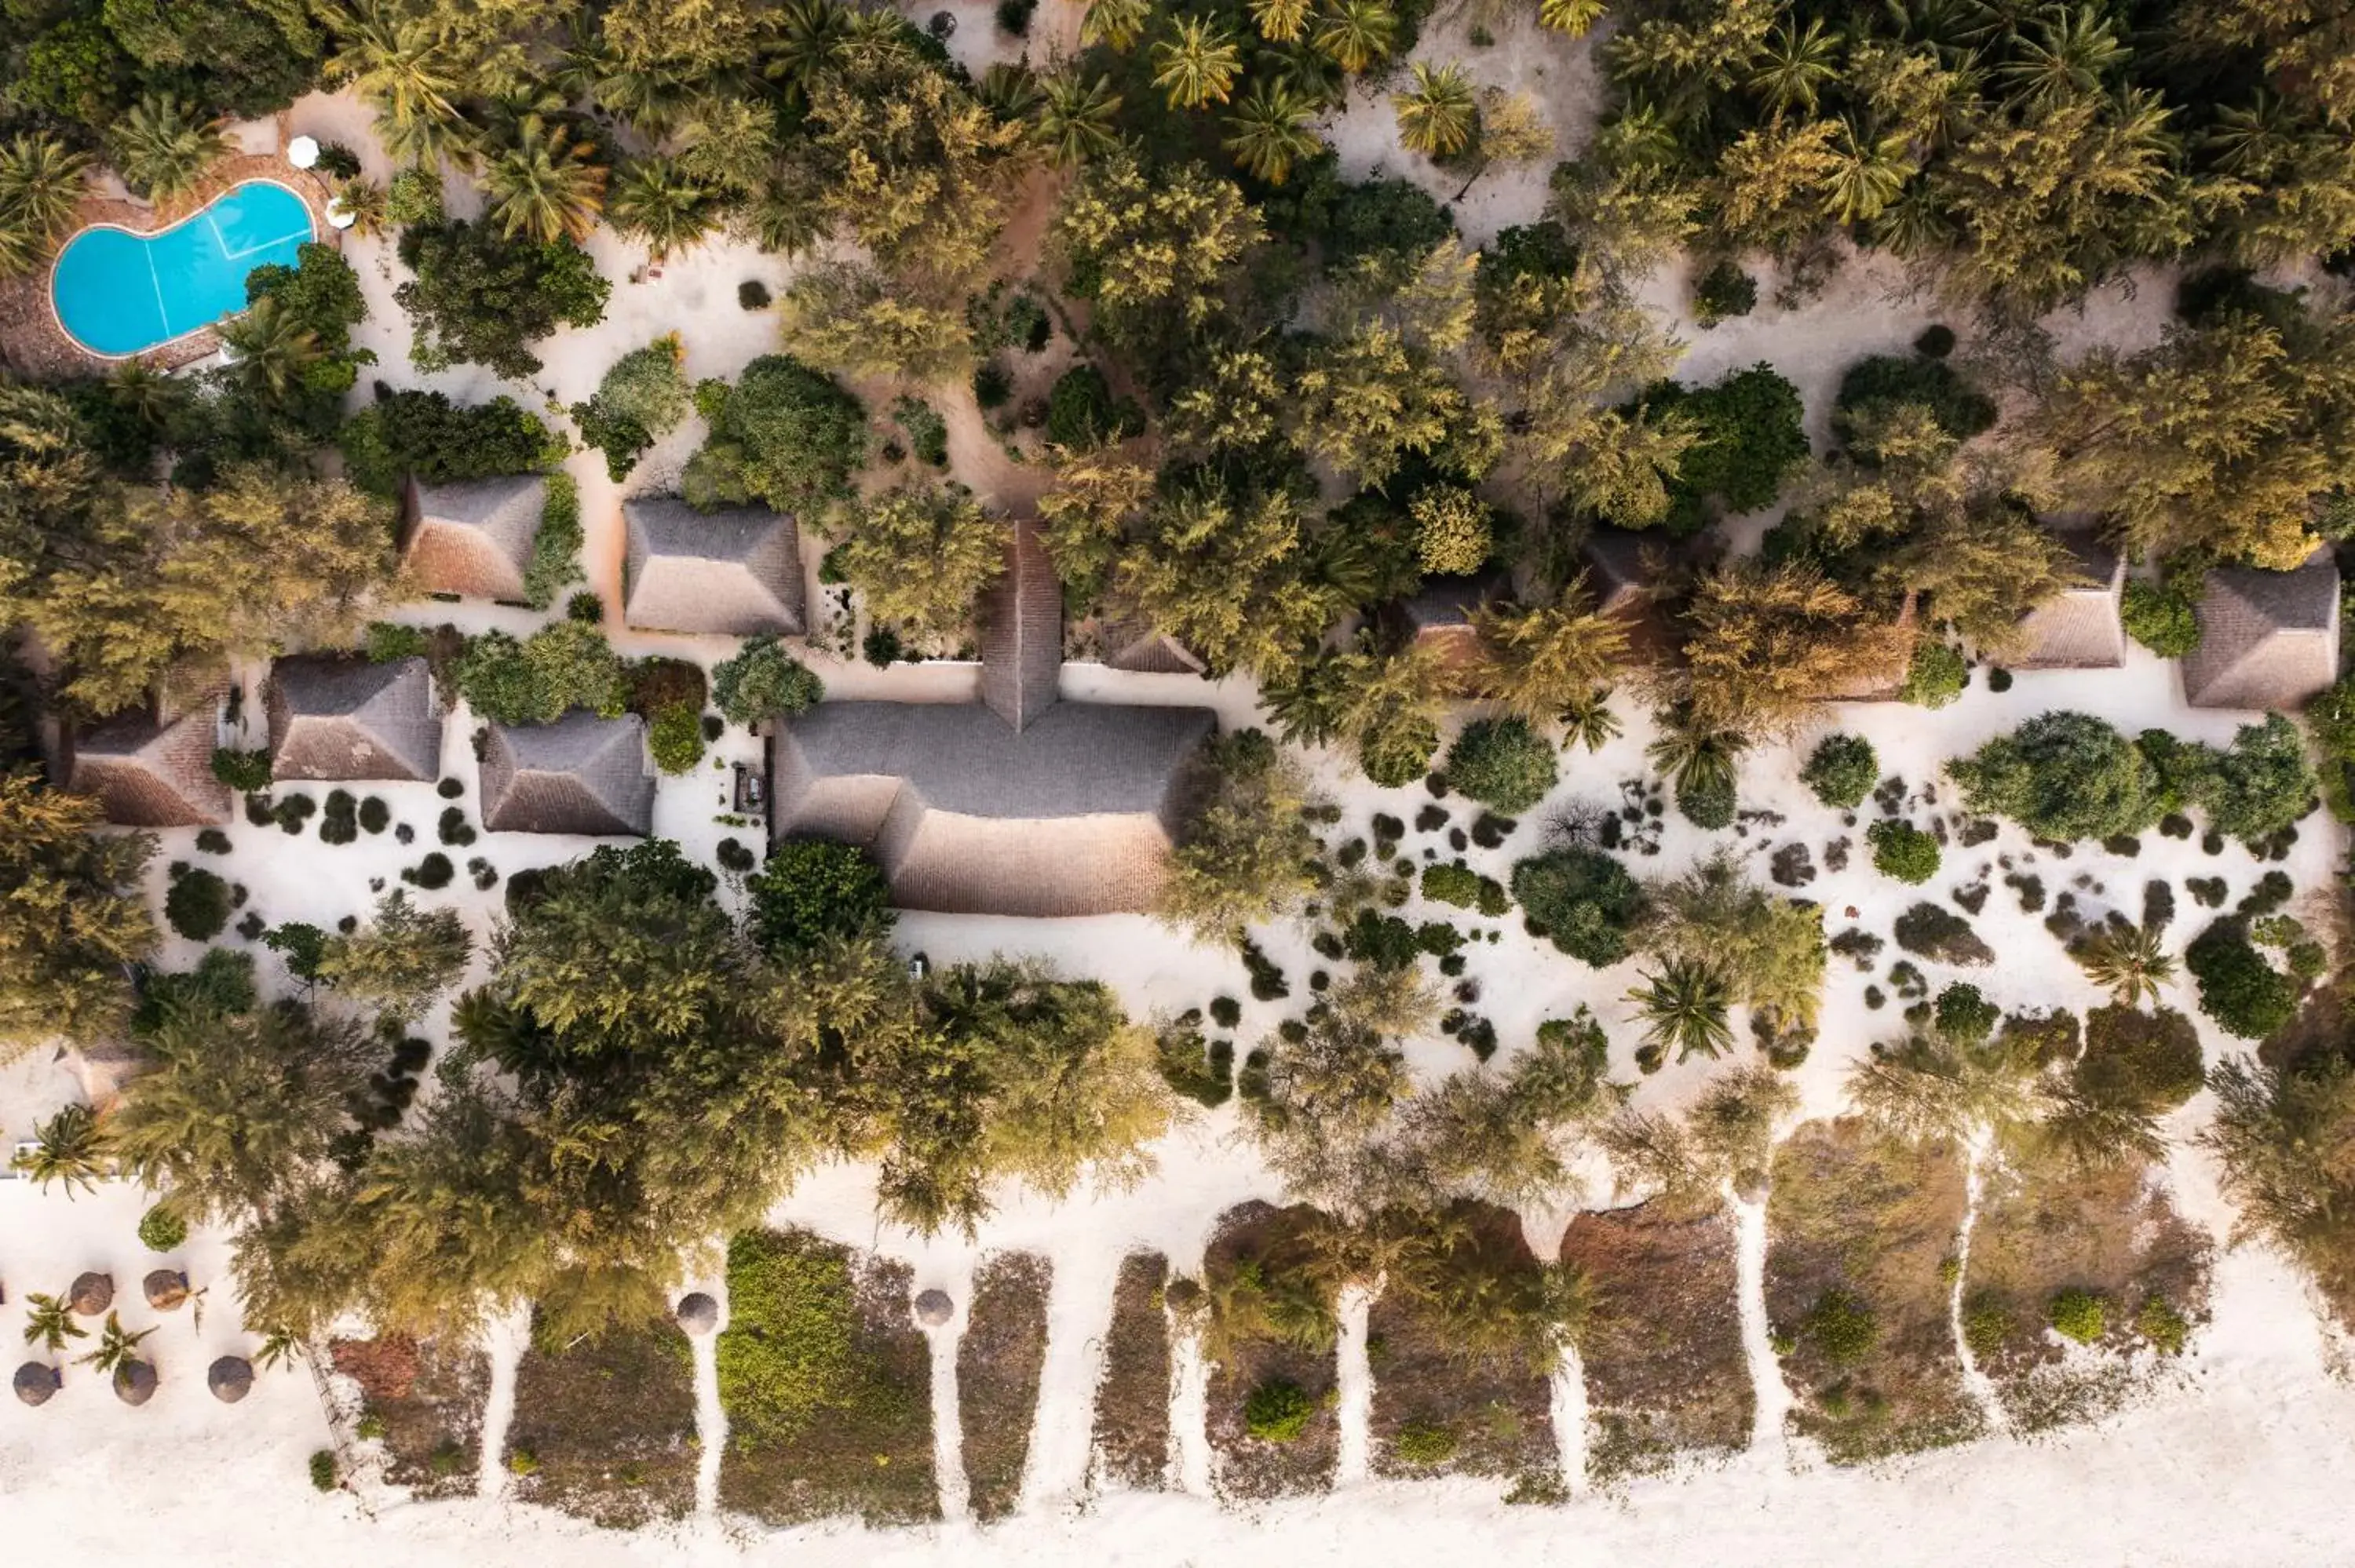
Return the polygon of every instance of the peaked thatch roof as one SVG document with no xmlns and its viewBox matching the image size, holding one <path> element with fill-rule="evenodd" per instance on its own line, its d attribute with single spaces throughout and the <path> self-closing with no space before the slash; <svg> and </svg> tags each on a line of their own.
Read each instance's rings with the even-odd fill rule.
<svg viewBox="0 0 2355 1568">
<path fill-rule="evenodd" d="M 2181 663 L 2186 701 L 2198 707 L 2293 710 L 2332 683 L 2338 675 L 2340 576 L 2327 546 L 2299 567 L 2286 573 L 2238 567 L 2210 572 L 2197 613 L 2201 642 Z"/>
<path fill-rule="evenodd" d="M 212 775 L 211 759 L 216 742 L 215 704 L 208 699 L 186 715 L 160 719 L 144 713 L 122 715 L 62 742 L 59 774 L 65 789 L 98 797 L 107 821 L 124 826 L 156 828 L 211 825 L 228 821 L 231 808 L 231 792 Z"/>
<path fill-rule="evenodd" d="M 2126 566 L 2123 557 L 2083 533 L 2060 535 L 2076 559 L 2080 581 L 2023 619 L 2019 628 L 2021 652 L 2009 661 L 2017 669 L 2073 668 L 2115 668 L 2124 664 L 2127 639 L 2120 618 Z"/>
<path fill-rule="evenodd" d="M 1626 625 L 1630 652 L 1642 661 L 1657 662 L 1669 658 L 1678 648 L 1677 633 L 1655 590 L 1658 580 L 1676 560 L 1676 547 L 1663 537 L 1621 529 L 1593 528 L 1581 550 L 1587 588 L 1599 612 L 1618 618 Z"/>
<path fill-rule="evenodd" d="M 382 663 L 339 658 L 289 658 L 277 661 L 263 691 L 274 777 L 282 779 L 430 781 L 439 771 L 442 727 L 426 660 L 413 657 Z"/>
<path fill-rule="evenodd" d="M 1103 664 L 1127 673 L 1207 675 L 1206 662 L 1177 639 L 1157 630 L 1146 617 L 1135 613 L 1104 620 L 1098 632 Z"/>
<path fill-rule="evenodd" d="M 627 538 L 624 568 L 625 624 L 645 630 L 725 635 L 799 634 L 805 630 L 805 588 L 796 525 L 792 517 L 758 508 L 741 508 L 706 514 L 675 496 L 650 496 L 623 503 Z"/>
<path fill-rule="evenodd" d="M 1059 703 L 1018 731 L 983 705 L 829 702 L 780 726 L 772 742 L 773 831 L 778 838 L 812 835 L 872 846 L 901 906 L 948 912 L 1053 916 L 1143 910 L 1158 895 L 1167 850 L 1187 806 L 1192 756 L 1217 726 L 1209 710 Z"/>
<path fill-rule="evenodd" d="M 520 600 L 526 597 L 525 578 L 545 499 L 546 478 L 529 474 L 432 486 L 410 479 L 404 494 L 404 563 L 422 590 L 492 599 Z"/>
<path fill-rule="evenodd" d="M 1056 703 L 1061 658 L 1062 605 L 1060 583 L 1030 521 L 1021 519 L 1010 527 L 1006 545 L 1007 570 L 984 592 L 978 611 L 982 629 L 982 700 L 1018 733 Z"/>
<path fill-rule="evenodd" d="M 655 787 L 645 752 L 644 720 L 633 715 L 607 720 L 585 710 L 574 710 L 549 726 L 489 726 L 480 771 L 484 825 L 491 831 L 597 836 L 648 834 Z"/>
</svg>

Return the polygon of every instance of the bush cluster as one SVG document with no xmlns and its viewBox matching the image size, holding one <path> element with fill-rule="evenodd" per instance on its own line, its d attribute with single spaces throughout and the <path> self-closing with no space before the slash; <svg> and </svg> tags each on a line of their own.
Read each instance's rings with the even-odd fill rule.
<svg viewBox="0 0 2355 1568">
<path fill-rule="evenodd" d="M 2123 627 L 2129 636 L 2161 658 L 2182 658 L 2197 649 L 2201 638 L 2193 599 L 2186 585 L 2131 580 L 2124 586 L 2120 612 Z"/>
<path fill-rule="evenodd" d="M 1940 845 L 1933 835 L 1901 820 L 1888 819 L 1874 822 L 1867 831 L 1866 838 L 1872 850 L 1875 869 L 1897 881 L 1916 885 L 1926 883 L 1937 874 L 1941 862 Z"/>
<path fill-rule="evenodd" d="M 216 873 L 200 868 L 190 868 L 172 878 L 165 897 L 164 910 L 166 922 L 177 935 L 191 941 L 207 942 L 218 937 L 226 927 L 234 906 L 230 885 Z"/>
<path fill-rule="evenodd" d="M 2079 1288 L 2067 1288 L 2055 1293 L 2048 1303 L 2047 1319 L 2053 1330 L 2080 1344 L 2091 1344 L 2103 1338 L 2106 1326 L 2106 1302 L 2100 1294 Z"/>
<path fill-rule="evenodd" d="M 2302 988 L 2293 977 L 2275 970 L 2251 940 L 2246 922 L 2235 916 L 2213 922 L 2185 951 L 2186 966 L 2196 980 L 2201 1011 L 2229 1033 L 2243 1039 L 2261 1041 L 2275 1033 L 2294 1017 Z"/>
<path fill-rule="evenodd" d="M 1427 863 L 1422 870 L 1421 885 L 1424 897 L 1460 907 L 1475 908 L 1483 916 L 1497 917 L 1508 913 L 1512 906 L 1505 887 L 1494 879 L 1472 870 L 1459 860 L 1450 863 Z"/>
<path fill-rule="evenodd" d="M 1644 911 L 1643 889 L 1616 859 L 1600 852 L 1578 846 L 1563 846 L 1516 863 L 1511 875 L 1511 894 L 1524 910 L 1532 933 L 1549 938 L 1560 949 L 1597 968 L 1608 967 L 1627 956 L 1630 932 Z"/>
<path fill-rule="evenodd" d="M 1948 763 L 1948 772 L 1961 789 L 1966 809 L 2015 821 L 2041 839 L 2067 842 L 2137 833 L 2148 828 L 2164 810 L 2158 771 L 2143 749 L 2104 721 L 2078 712 L 2053 712 L 2030 720 L 2010 735 L 1989 741 L 1972 756 Z"/>
<path fill-rule="evenodd" d="M 764 634 L 747 640 L 735 656 L 717 665 L 712 672 L 712 699 L 726 720 L 748 727 L 765 721 L 804 713 L 824 697 L 823 682 L 797 660 L 780 639 Z"/>
<path fill-rule="evenodd" d="M 1877 755 L 1869 741 L 1859 736 L 1839 733 L 1822 739 L 1814 749 L 1801 773 L 1801 779 L 1825 805 L 1845 810 L 1855 810 L 1870 794 L 1879 777 Z"/>
<path fill-rule="evenodd" d="M 1476 720 L 1465 727 L 1450 748 L 1444 766 L 1450 786 L 1475 801 L 1508 814 L 1520 814 L 1540 802 L 1559 780 L 1555 748 L 1520 718 Z"/>
<path fill-rule="evenodd" d="M 1968 684 L 1968 664 L 1961 652 L 1946 642 L 1924 641 L 1916 647 L 1906 677 L 1898 693 L 1898 700 L 1935 710 L 1950 705 L 1959 697 Z"/>
<path fill-rule="evenodd" d="M 1252 1437 L 1273 1442 L 1289 1442 L 1299 1438 L 1315 1411 L 1315 1402 L 1299 1385 L 1288 1380 L 1272 1379 L 1255 1387 L 1246 1400 L 1244 1414 L 1247 1433 Z"/>
</svg>

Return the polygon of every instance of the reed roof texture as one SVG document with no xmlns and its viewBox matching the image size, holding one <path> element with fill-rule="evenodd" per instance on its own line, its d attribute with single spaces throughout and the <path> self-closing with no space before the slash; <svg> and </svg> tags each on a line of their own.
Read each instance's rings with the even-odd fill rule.
<svg viewBox="0 0 2355 1568">
<path fill-rule="evenodd" d="M 521 600 L 527 597 L 525 579 L 545 500 L 546 479 L 538 474 L 528 474 L 432 486 L 410 479 L 404 495 L 404 565 L 421 590 L 498 600 Z"/>
<path fill-rule="evenodd" d="M 650 831 L 655 783 L 645 751 L 645 723 L 634 714 L 609 719 L 576 709 L 549 726 L 489 726 L 480 771 L 484 825 L 491 831 L 594 836 L 646 835 Z"/>
<path fill-rule="evenodd" d="M 2008 662 L 2017 669 L 2115 668 L 2124 665 L 2127 639 L 2122 623 L 2122 597 L 2126 567 L 2122 556 L 2084 534 L 2061 535 L 2076 560 L 2079 581 L 2022 620 L 2019 629 L 2021 652 Z"/>
<path fill-rule="evenodd" d="M 107 820 L 119 825 L 146 828 L 206 826 L 226 822 L 230 818 L 231 791 L 212 774 L 211 760 L 216 743 L 215 702 L 206 700 L 186 715 L 160 717 L 144 712 L 120 715 L 65 742 L 61 778 L 66 789 L 96 797 Z"/>
<path fill-rule="evenodd" d="M 1062 650 L 1062 601 L 1060 582 L 1030 520 L 1018 520 L 1008 530 L 1005 551 L 1007 568 L 984 592 L 979 606 L 982 658 L 981 694 L 983 702 L 1018 733 L 1056 704 Z"/>
<path fill-rule="evenodd" d="M 2193 706 L 2270 710 L 2294 710 L 2331 684 L 2338 676 L 2340 578 L 2335 561 L 2326 546 L 2295 570 L 2279 572 L 2241 567 L 2210 571 L 2196 613 L 2201 635 L 2200 645 L 2181 661 L 2185 699 Z"/>
<path fill-rule="evenodd" d="M 792 517 L 760 508 L 741 508 L 705 514 L 675 496 L 652 496 L 625 501 L 624 619 L 629 627 L 644 630 L 738 636 L 802 634 L 805 626 L 805 588 L 796 524 Z"/>
<path fill-rule="evenodd" d="M 274 777 L 282 779 L 425 781 L 438 776 L 442 720 L 434 698 L 427 662 L 419 656 L 378 663 L 344 658 L 282 658 L 274 664 L 263 693 Z"/>
</svg>

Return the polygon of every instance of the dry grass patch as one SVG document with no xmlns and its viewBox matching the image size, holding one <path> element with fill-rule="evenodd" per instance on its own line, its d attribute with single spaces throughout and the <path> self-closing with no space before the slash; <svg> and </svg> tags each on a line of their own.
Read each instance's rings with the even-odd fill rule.
<svg viewBox="0 0 2355 1568">
<path fill-rule="evenodd" d="M 1586 1275 L 1593 1302 L 1579 1343 L 1589 1404 L 1589 1478 L 1597 1485 L 1663 1470 L 1687 1457 L 1720 1457 L 1745 1447 L 1753 1417 L 1753 1393 L 1741 1341 L 1732 1220 L 1721 1202 L 1661 1198 L 1632 1208 L 1577 1215 L 1563 1236 L 1562 1259 Z"/>
<path fill-rule="evenodd" d="M 507 1442 L 517 1496 L 617 1530 L 684 1516 L 692 1509 L 698 1454 L 692 1358 L 687 1336 L 666 1321 L 619 1329 L 568 1344 L 546 1345 L 538 1335 L 518 1365 L 516 1413 Z"/>
<path fill-rule="evenodd" d="M 1160 1489 L 1167 1486 L 1170 1459 L 1170 1344 L 1163 1293 L 1168 1278 L 1167 1260 L 1157 1253 L 1137 1253 L 1125 1257 L 1117 1278 L 1112 1320 L 1105 1339 L 1103 1369 L 1094 1401 L 1093 1446 L 1097 1486 L 1108 1482 L 1133 1489 Z"/>
<path fill-rule="evenodd" d="M 482 1413 L 488 1385 L 489 1360 L 477 1347 L 415 1340 L 406 1335 L 387 1335 L 367 1340 L 336 1340 L 330 1345 L 335 1370 L 355 1379 L 364 1393 L 359 1435 L 382 1438 L 388 1457 L 386 1479 L 412 1489 L 421 1499 L 474 1494 L 478 1475 Z"/>
<path fill-rule="evenodd" d="M 2090 1171 L 2048 1160 L 1989 1170 L 1974 1233 L 1965 1294 L 1965 1329 L 1981 1368 L 1997 1383 L 2008 1415 L 2023 1429 L 2036 1430 L 2101 1414 L 2139 1382 L 2124 1356 L 2136 1349 L 2178 1350 L 2192 1326 L 2207 1318 L 2211 1247 L 2205 1234 L 2179 1216 L 2155 1172 L 2137 1165 Z M 2057 1316 L 2083 1343 L 2115 1354 L 2091 1364 L 2049 1327 Z"/>
<path fill-rule="evenodd" d="M 874 1526 L 937 1520 L 938 1494 L 932 1461 L 929 1347 L 910 1314 L 910 1269 L 804 1234 L 761 1231 L 735 1236 L 729 1251 L 730 1325 L 717 1341 L 718 1371 L 730 1432 L 720 1480 L 722 1505 L 770 1524 L 791 1524 L 834 1515 L 857 1514 Z"/>
<path fill-rule="evenodd" d="M 1948 1311 L 1952 1251 L 1966 1200 L 1961 1160 L 1949 1142 L 1913 1147 L 1881 1137 L 1858 1119 L 1807 1123 L 1778 1150 L 1774 1162 L 1765 1287 L 1769 1318 L 1798 1403 L 1794 1429 L 1820 1441 L 1834 1462 L 1857 1463 L 1963 1441 L 1977 1434 L 1981 1418 L 1962 1383 Z"/>
<path fill-rule="evenodd" d="M 986 1257 L 976 1274 L 967 1329 L 959 1345 L 957 1365 L 964 1463 L 975 1517 L 986 1522 L 1012 1511 L 1017 1503 L 1032 1429 L 1048 1331 L 1047 1308 L 1051 1270 L 1046 1260 L 1035 1254 L 1011 1253 Z"/>
<path fill-rule="evenodd" d="M 1220 1490 L 1235 1499 L 1258 1499 L 1318 1490 L 1329 1484 L 1337 1454 L 1334 1290 L 1320 1242 L 1331 1222 L 1306 1205 L 1281 1209 L 1255 1202 L 1229 1212 L 1206 1256 L 1203 1285 L 1205 1352 L 1214 1363 L 1209 1381 L 1208 1425 Z"/>
</svg>

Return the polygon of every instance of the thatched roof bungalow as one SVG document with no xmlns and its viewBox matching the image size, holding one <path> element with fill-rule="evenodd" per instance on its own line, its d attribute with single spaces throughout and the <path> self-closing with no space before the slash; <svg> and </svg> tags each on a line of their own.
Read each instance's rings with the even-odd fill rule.
<svg viewBox="0 0 2355 1568">
<path fill-rule="evenodd" d="M 638 630 L 740 636 L 802 634 L 805 626 L 805 587 L 796 524 L 792 517 L 760 508 L 741 508 L 710 514 L 698 512 L 676 496 L 649 496 L 623 503 L 626 536 L 623 601 L 625 624 Z"/>
<path fill-rule="evenodd" d="M 2240 567 L 2211 571 L 2196 613 L 2201 635 L 2200 645 L 2181 662 L 2186 701 L 2193 706 L 2283 711 L 2295 710 L 2331 684 L 2338 677 L 2340 579 L 2336 562 L 2326 546 L 2293 571 L 2278 572 Z"/>
<path fill-rule="evenodd" d="M 83 734 L 60 736 L 56 775 L 65 789 L 97 797 L 109 822 L 143 828 L 194 827 L 226 823 L 231 814 L 231 792 L 212 774 L 211 758 L 215 748 L 217 700 L 206 700 L 184 715 L 133 713 L 110 719 Z"/>
<path fill-rule="evenodd" d="M 425 659 L 415 657 L 378 663 L 359 659 L 284 658 L 275 663 L 263 692 L 273 776 L 279 779 L 426 781 L 438 777 L 442 722 Z"/>
<path fill-rule="evenodd" d="M 2019 629 L 2020 652 L 2008 661 L 2010 667 L 2020 670 L 2114 668 L 2124 665 L 2127 641 L 2122 620 L 2122 599 L 2126 572 L 2124 557 L 2084 533 L 2069 533 L 2059 535 L 2076 559 L 2080 580 L 2023 619 Z"/>
<path fill-rule="evenodd" d="M 1006 569 L 983 593 L 979 606 L 982 662 L 981 694 L 983 702 L 1018 734 L 1057 702 L 1062 648 L 1061 585 L 1030 521 L 1021 519 L 1009 528 L 1005 549 Z"/>
<path fill-rule="evenodd" d="M 432 486 L 410 478 L 403 495 L 403 561 L 408 571 L 423 591 L 498 600 L 519 601 L 526 598 L 525 573 L 529 565 L 546 497 L 546 477 L 529 474 Z"/>
<path fill-rule="evenodd" d="M 577 709 L 549 726 L 488 726 L 481 767 L 482 822 L 489 831 L 595 836 L 645 836 L 651 830 L 655 782 L 646 749 L 645 722 L 634 714 L 609 719 Z"/>
</svg>

